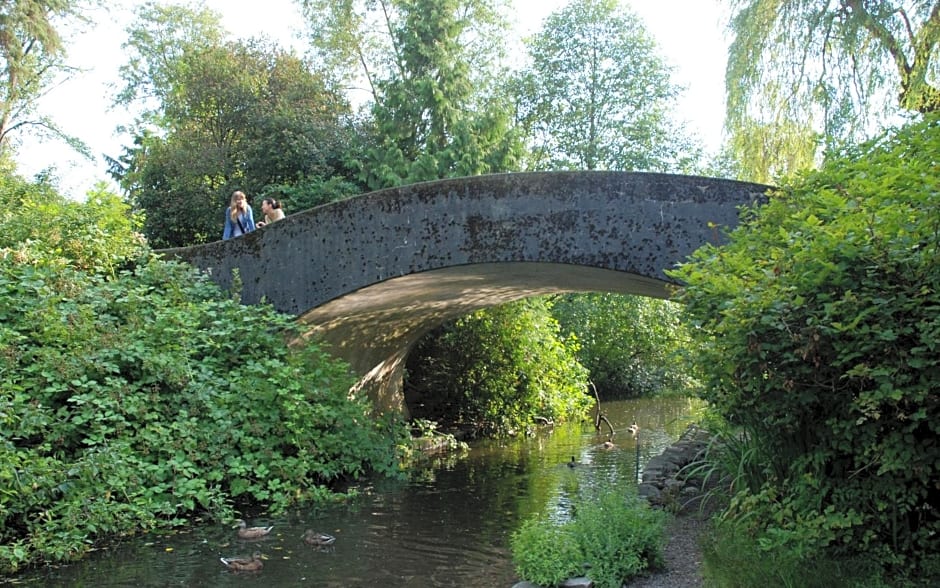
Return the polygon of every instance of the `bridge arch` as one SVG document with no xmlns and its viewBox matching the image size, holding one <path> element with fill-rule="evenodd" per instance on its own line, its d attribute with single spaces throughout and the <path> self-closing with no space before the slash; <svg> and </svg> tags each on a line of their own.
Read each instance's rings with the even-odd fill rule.
<svg viewBox="0 0 940 588">
<path fill-rule="evenodd" d="M 435 326 L 472 311 L 529 296 L 556 292 L 605 291 L 665 298 L 669 278 L 663 273 L 704 243 L 720 241 L 722 231 L 737 224 L 739 207 L 761 201 L 769 186 L 707 177 L 625 172 L 544 172 L 498 174 L 420 183 L 371 193 L 294 214 L 238 239 L 164 251 L 207 271 L 218 284 L 229 289 L 236 269 L 242 282 L 242 302 L 252 304 L 264 299 L 280 311 L 296 315 L 308 335 L 328 343 L 332 352 L 348 361 L 379 409 L 404 409 L 400 380 L 405 358 L 415 342 Z"/>
</svg>

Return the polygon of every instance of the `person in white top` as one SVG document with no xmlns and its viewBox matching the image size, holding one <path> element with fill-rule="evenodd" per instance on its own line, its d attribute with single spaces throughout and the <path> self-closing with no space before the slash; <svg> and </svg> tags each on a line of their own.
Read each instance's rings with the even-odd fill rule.
<svg viewBox="0 0 940 588">
<path fill-rule="evenodd" d="M 264 220 L 258 222 L 256 227 L 262 227 L 268 224 L 284 218 L 285 216 L 280 202 L 273 198 L 268 197 L 263 199 L 261 209 L 264 215 Z"/>
</svg>

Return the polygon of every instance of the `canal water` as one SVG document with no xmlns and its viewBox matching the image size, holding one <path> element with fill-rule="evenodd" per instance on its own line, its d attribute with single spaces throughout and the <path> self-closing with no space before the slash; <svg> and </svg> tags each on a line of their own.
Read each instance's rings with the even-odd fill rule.
<svg viewBox="0 0 940 588">
<path fill-rule="evenodd" d="M 675 399 L 643 399 L 605 403 L 601 410 L 614 428 L 613 448 L 605 448 L 607 427 L 598 434 L 591 423 L 556 426 L 532 437 L 474 443 L 468 451 L 436 457 L 413 471 L 406 481 L 376 480 L 359 488 L 359 496 L 341 504 L 298 508 L 277 517 L 263 516 L 249 520 L 250 525 L 274 525 L 272 533 L 259 541 L 237 540 L 234 529 L 220 524 L 201 525 L 182 533 L 137 536 L 109 549 L 96 552 L 80 563 L 31 571 L 11 579 L 16 585 L 62 587 L 158 587 L 303 586 L 365 588 L 482 586 L 508 588 L 518 580 L 511 561 L 510 536 L 527 519 L 540 513 L 564 518 L 572 499 L 586 487 L 621 481 L 635 482 L 645 463 L 678 438 L 703 407 L 697 400 Z M 262 571 L 231 573 L 219 562 L 220 557 L 249 555 L 257 549 L 266 560 Z M 333 548 L 324 551 L 304 544 L 300 537 L 309 528 L 336 536 Z M 635 439 L 628 428 L 635 421 L 641 427 Z"/>
</svg>

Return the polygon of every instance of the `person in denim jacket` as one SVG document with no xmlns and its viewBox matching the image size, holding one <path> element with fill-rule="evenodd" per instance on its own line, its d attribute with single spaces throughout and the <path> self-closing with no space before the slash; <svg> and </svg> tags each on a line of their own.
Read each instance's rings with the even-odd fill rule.
<svg viewBox="0 0 940 588">
<path fill-rule="evenodd" d="M 232 194 L 230 205 L 226 210 L 224 230 L 223 231 L 223 240 L 227 240 L 247 233 L 256 229 L 252 210 L 244 193 L 240 191 L 236 191 Z"/>
</svg>

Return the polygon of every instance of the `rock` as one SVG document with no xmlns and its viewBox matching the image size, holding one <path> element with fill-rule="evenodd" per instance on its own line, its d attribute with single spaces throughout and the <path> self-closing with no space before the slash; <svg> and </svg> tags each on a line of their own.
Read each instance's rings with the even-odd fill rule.
<svg viewBox="0 0 940 588">
<path fill-rule="evenodd" d="M 575 578 L 570 578 L 559 584 L 559 588 L 593 588 L 594 586 L 593 581 L 586 577 L 579 577 Z"/>
<path fill-rule="evenodd" d="M 651 457 L 643 471 L 642 482 L 638 487 L 639 496 L 646 499 L 651 505 L 660 507 L 670 500 L 675 500 L 676 496 L 690 497 L 699 492 L 695 485 L 684 479 L 684 468 L 702 458 L 710 440 L 708 433 L 692 424 L 680 437 L 677 441 L 667 448 L 659 455 Z"/>
<path fill-rule="evenodd" d="M 656 467 L 650 467 L 648 464 L 643 473 L 643 481 L 652 483 L 659 480 L 663 479 L 664 477 L 660 468 Z"/>
<path fill-rule="evenodd" d="M 656 503 L 660 500 L 661 492 L 654 484 L 643 483 L 638 486 L 638 492 L 639 496 L 648 500 L 651 504 Z"/>
<path fill-rule="evenodd" d="M 698 486 L 694 485 L 685 485 L 680 492 L 680 496 L 684 498 L 690 498 L 695 497 L 701 494 L 701 490 Z"/>
<path fill-rule="evenodd" d="M 672 493 L 677 493 L 685 486 L 685 482 L 673 478 L 665 481 L 664 488 L 668 491 Z"/>
<path fill-rule="evenodd" d="M 570 578 L 558 584 L 558 588 L 593 588 L 594 584 L 592 580 L 586 577 L 578 577 L 574 578 Z M 514 584 L 512 588 L 544 588 L 529 581 L 521 581 L 515 584 Z"/>
</svg>

